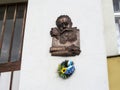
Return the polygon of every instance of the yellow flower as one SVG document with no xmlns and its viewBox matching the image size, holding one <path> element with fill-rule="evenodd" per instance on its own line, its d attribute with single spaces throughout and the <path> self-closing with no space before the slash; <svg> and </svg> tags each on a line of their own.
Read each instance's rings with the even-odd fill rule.
<svg viewBox="0 0 120 90">
<path fill-rule="evenodd" d="M 61 71 L 61 73 L 65 74 L 63 73 L 65 73 L 67 69 L 66 68 L 62 68 Z"/>
</svg>

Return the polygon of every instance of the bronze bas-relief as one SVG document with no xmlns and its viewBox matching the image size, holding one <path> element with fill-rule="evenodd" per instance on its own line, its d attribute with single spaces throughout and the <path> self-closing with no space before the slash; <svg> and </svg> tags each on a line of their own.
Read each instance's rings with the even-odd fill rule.
<svg viewBox="0 0 120 90">
<path fill-rule="evenodd" d="M 50 48 L 50 52 L 52 56 L 74 56 L 79 55 L 81 51 L 80 50 L 80 42 L 79 29 L 75 28 L 77 27 L 72 27 L 72 22 L 69 16 L 65 15 L 62 15 L 58 17 L 56 21 L 56 23 L 57 27 L 52 28 L 50 32 L 52 39 L 52 47 Z"/>
</svg>

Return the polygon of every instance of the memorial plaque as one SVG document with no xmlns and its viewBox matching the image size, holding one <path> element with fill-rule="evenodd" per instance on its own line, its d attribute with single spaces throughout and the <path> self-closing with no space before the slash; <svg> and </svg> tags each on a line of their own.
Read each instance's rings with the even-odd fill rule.
<svg viewBox="0 0 120 90">
<path fill-rule="evenodd" d="M 56 23 L 57 27 L 51 28 L 50 34 L 52 38 L 52 47 L 50 48 L 50 52 L 52 56 L 74 56 L 79 55 L 81 51 L 80 48 L 80 38 L 79 29 L 76 28 L 78 27 L 72 27 L 72 22 L 70 17 L 66 15 L 62 15 L 58 17 L 56 21 Z"/>
</svg>

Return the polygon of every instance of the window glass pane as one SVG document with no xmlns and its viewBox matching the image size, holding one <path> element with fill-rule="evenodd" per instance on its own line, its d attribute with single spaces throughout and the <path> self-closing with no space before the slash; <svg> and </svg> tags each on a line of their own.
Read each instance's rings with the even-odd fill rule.
<svg viewBox="0 0 120 90">
<path fill-rule="evenodd" d="M 120 55 L 120 17 L 116 17 L 115 20 L 116 27 L 117 35 L 118 48 L 119 53 Z"/>
<path fill-rule="evenodd" d="M 113 0 L 114 11 L 116 12 L 120 12 L 120 0 Z"/>
<path fill-rule="evenodd" d="M 0 6 L 0 41 L 2 36 L 3 17 L 4 18 L 5 7 L 4 6 Z M 1 44 L 0 44 L 0 52 L 1 52 Z M 0 42 L 0 43 L 2 43 Z"/>
<path fill-rule="evenodd" d="M 19 4 L 17 10 L 17 19 L 20 18 L 22 19 L 24 15 L 25 4 Z"/>
<path fill-rule="evenodd" d="M 4 15 L 5 10 L 5 6 L 0 6 L 0 35 L 1 35 L 2 27 Z M 0 37 L 1 39 L 1 36 Z"/>
<path fill-rule="evenodd" d="M 1 38 L 2 27 L 4 15 L 5 10 L 5 6 L 0 6 L 0 40 Z M 1 52 L 1 45 L 0 47 L 0 54 Z M 1 63 L 1 58 L 0 61 Z"/>
<path fill-rule="evenodd" d="M 22 38 L 21 39 L 22 30 L 23 18 L 24 14 L 24 10 L 25 4 L 22 4 L 18 5 L 16 18 L 15 27 L 14 36 L 12 50 L 11 57 L 11 61 L 15 61 L 20 59 L 20 46 Z"/>
<path fill-rule="evenodd" d="M 5 28 L 3 41 L 2 45 L 1 54 L 0 61 L 4 62 L 2 63 L 8 62 L 9 52 L 11 39 L 13 24 L 13 20 L 15 8 L 16 7 L 11 5 L 9 6 L 8 7 L 6 19 Z"/>
<path fill-rule="evenodd" d="M 5 6 L 0 6 L 0 20 L 3 20 L 5 10 Z"/>
</svg>

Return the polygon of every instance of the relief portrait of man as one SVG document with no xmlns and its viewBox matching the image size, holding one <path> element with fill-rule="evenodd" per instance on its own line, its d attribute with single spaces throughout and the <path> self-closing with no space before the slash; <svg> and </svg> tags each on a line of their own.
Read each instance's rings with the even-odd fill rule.
<svg viewBox="0 0 120 90">
<path fill-rule="evenodd" d="M 80 48 L 80 38 L 79 29 L 76 28 L 78 27 L 72 27 L 72 23 L 71 18 L 67 15 L 62 15 L 58 17 L 56 21 L 56 26 L 58 27 L 51 28 L 50 34 L 52 38 L 52 47 L 50 47 L 50 52 L 52 56 L 74 56 L 79 55 L 81 51 Z"/>
</svg>

